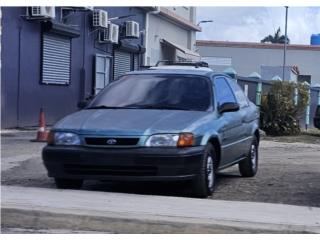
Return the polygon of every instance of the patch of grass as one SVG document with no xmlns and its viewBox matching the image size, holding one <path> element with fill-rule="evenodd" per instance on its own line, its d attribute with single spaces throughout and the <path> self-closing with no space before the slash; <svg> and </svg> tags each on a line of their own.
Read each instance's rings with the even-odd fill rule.
<svg viewBox="0 0 320 240">
<path fill-rule="evenodd" d="M 292 143 L 296 142 L 300 142 L 314 144 L 320 144 L 320 130 L 316 129 L 308 129 L 310 130 L 305 131 L 307 130 L 302 131 L 301 134 L 292 136 L 264 136 L 263 138 L 264 140 L 268 140 L 282 142 Z"/>
<path fill-rule="evenodd" d="M 308 135 L 318 137 L 320 137 L 320 130 L 318 129 L 310 129 L 308 130 L 304 130 L 300 133 L 303 135 Z"/>
</svg>

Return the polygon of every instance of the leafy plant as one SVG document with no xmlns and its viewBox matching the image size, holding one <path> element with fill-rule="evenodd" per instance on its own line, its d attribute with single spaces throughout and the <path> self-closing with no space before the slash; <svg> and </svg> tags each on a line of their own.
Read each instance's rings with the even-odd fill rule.
<svg viewBox="0 0 320 240">
<path fill-rule="evenodd" d="M 275 33 L 273 34 L 275 35 L 269 35 L 265 37 L 265 38 L 261 40 L 261 43 L 279 43 L 284 44 L 285 42 L 286 37 L 283 35 L 281 35 L 281 33 L 280 26 Z M 287 36 L 287 44 L 291 43 L 290 42 L 290 40 Z"/>
<path fill-rule="evenodd" d="M 299 119 L 303 114 L 308 103 L 308 87 L 302 84 L 298 83 L 294 83 L 287 81 L 278 81 L 273 83 L 270 90 L 267 95 L 263 95 L 261 100 L 260 115 L 260 123 L 261 129 L 265 131 L 267 135 L 279 136 L 282 135 L 295 135 L 300 133 Z M 298 91 L 298 100 L 296 105 L 294 99 L 294 94 L 296 88 Z"/>
</svg>

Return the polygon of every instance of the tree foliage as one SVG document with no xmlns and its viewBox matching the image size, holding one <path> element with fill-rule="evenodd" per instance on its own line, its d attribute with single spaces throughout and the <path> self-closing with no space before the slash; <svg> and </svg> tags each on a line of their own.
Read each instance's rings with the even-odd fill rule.
<svg viewBox="0 0 320 240">
<path fill-rule="evenodd" d="M 261 129 L 265 131 L 267 135 L 279 136 L 282 135 L 295 135 L 300 133 L 299 118 L 301 118 L 304 114 L 305 109 L 308 103 L 308 86 L 298 83 L 293 83 L 286 81 L 278 81 L 273 83 L 270 90 L 267 95 L 263 95 L 261 100 L 260 117 L 260 121 Z M 298 91 L 298 98 L 297 105 L 295 105 L 294 100 L 294 94 L 296 87 Z"/>
<path fill-rule="evenodd" d="M 265 38 L 261 40 L 261 43 L 268 43 L 266 42 L 275 43 L 279 43 L 284 44 L 285 42 L 286 37 L 283 35 L 281 35 L 281 32 L 280 27 L 279 27 L 276 32 L 275 32 L 273 36 L 271 35 L 266 36 Z M 291 43 L 290 42 L 290 40 L 287 36 L 287 44 Z"/>
</svg>

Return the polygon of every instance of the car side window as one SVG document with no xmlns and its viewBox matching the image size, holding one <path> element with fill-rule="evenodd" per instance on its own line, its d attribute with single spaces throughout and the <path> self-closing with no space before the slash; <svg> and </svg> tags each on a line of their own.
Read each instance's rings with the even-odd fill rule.
<svg viewBox="0 0 320 240">
<path fill-rule="evenodd" d="M 228 79 L 228 82 L 232 89 L 236 98 L 238 103 L 239 103 L 240 107 L 240 108 L 245 107 L 249 105 L 248 103 L 248 99 L 241 88 L 234 80 L 230 79 Z"/>
<path fill-rule="evenodd" d="M 215 91 L 217 103 L 218 106 L 224 104 L 222 103 L 231 102 L 236 102 L 235 96 L 234 95 L 229 85 L 224 77 L 217 77 L 214 79 Z"/>
</svg>

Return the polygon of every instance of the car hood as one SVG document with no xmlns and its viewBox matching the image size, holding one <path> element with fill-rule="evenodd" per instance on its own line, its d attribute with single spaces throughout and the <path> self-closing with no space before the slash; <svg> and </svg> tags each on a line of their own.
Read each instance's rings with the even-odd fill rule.
<svg viewBox="0 0 320 240">
<path fill-rule="evenodd" d="M 177 133 L 185 131 L 191 131 L 196 127 L 197 123 L 201 119 L 208 115 L 210 112 L 170 110 L 138 109 L 87 109 L 69 115 L 60 121 L 55 125 L 54 129 L 59 130 L 65 130 L 74 131 L 80 134 L 103 134 L 121 136 L 133 136 L 150 135 L 156 133 Z"/>
</svg>

